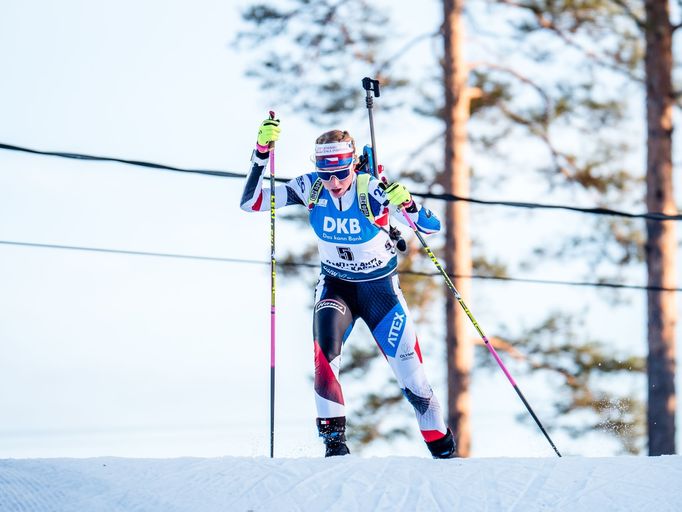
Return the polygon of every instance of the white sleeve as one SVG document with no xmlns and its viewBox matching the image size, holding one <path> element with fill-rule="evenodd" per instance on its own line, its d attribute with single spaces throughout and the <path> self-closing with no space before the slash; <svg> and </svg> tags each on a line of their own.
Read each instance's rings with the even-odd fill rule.
<svg viewBox="0 0 682 512">
<path fill-rule="evenodd" d="M 251 158 L 251 169 L 247 177 L 240 205 L 244 211 L 266 211 L 270 209 L 271 192 L 270 188 L 263 188 L 264 172 L 269 159 L 269 155 L 254 151 Z M 275 207 L 279 208 L 294 204 L 306 205 L 311 185 L 310 175 L 303 175 L 289 181 L 285 184 L 279 184 L 274 187 L 275 199 Z"/>
</svg>

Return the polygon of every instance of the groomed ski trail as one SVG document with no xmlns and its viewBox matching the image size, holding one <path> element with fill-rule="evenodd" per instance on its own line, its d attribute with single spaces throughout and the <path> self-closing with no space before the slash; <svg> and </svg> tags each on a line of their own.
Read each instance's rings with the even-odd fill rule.
<svg viewBox="0 0 682 512">
<path fill-rule="evenodd" d="M 658 512 L 679 510 L 682 502 L 682 460 L 681 456 L 590 458 L 575 457 L 519 459 L 508 458 L 435 460 L 409 457 L 365 458 L 352 455 L 329 459 L 317 458 L 279 459 L 231 457 L 219 458 L 136 459 L 106 457 L 83 459 L 0 459 L 0 509 L 4 512 L 85 512 L 105 512 L 344 511 L 535 511 L 654 510 Z"/>
</svg>

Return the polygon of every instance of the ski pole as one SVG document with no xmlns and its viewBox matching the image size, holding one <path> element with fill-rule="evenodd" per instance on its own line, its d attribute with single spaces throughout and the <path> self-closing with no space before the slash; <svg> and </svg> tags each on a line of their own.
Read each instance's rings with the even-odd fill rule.
<svg viewBox="0 0 682 512">
<path fill-rule="evenodd" d="M 362 85 L 366 92 L 366 106 L 368 110 L 370 130 L 370 134 L 372 146 L 371 171 L 375 178 L 381 179 L 382 182 L 387 181 L 381 177 L 382 166 L 378 166 L 378 161 L 376 148 L 373 115 L 373 96 L 380 97 L 380 84 L 378 80 L 365 77 L 362 81 Z M 395 242 L 395 247 L 399 252 L 404 253 L 407 251 L 407 245 L 398 228 L 391 226 L 389 216 L 388 223 L 388 234 L 390 239 Z M 385 228 L 381 227 L 382 230 L 386 231 Z"/>
<path fill-rule="evenodd" d="M 523 394 L 512 376 L 502 361 L 499 355 L 486 336 L 449 277 L 419 231 L 417 227 L 407 213 L 404 208 L 400 208 L 406 220 L 417 237 L 431 260 L 444 278 L 447 286 L 452 292 L 479 334 L 491 354 L 499 365 L 528 411 L 555 452 L 560 458 L 561 455 L 537 416 Z"/>
<path fill-rule="evenodd" d="M 275 405 L 275 331 L 276 311 L 275 307 L 276 287 L 276 270 L 275 247 L 275 142 L 269 142 L 269 167 L 270 173 L 269 177 L 270 185 L 270 223 L 271 271 L 271 298 L 270 331 L 270 457 L 274 458 L 274 427 Z M 269 112 L 270 119 L 275 119 L 275 114 L 273 110 Z"/>
<path fill-rule="evenodd" d="M 419 231 L 416 225 L 403 206 L 400 210 L 408 224 L 415 234 L 429 257 L 445 280 L 447 286 L 461 306 L 484 342 L 485 345 L 504 373 L 519 397 L 556 454 L 560 457 L 562 457 L 552 440 L 520 389 L 512 376 L 502 361 L 497 352 L 488 339 L 464 301 L 448 275 Z M 370 112 L 369 118 L 370 124 L 370 132 L 372 140 L 372 145 L 376 162 L 376 147 L 374 137 L 373 122 L 373 118 L 371 109 L 373 105 L 373 101 L 367 100 L 367 107 Z M 378 91 L 378 81 L 366 77 L 363 81 L 363 87 L 367 92 L 367 98 L 371 93 L 370 89 Z M 386 177 L 381 177 L 385 184 L 387 184 Z M 372 85 L 368 88 L 365 84 Z M 376 85 L 372 84 L 374 81 Z"/>
<path fill-rule="evenodd" d="M 380 95 L 379 81 L 365 76 L 362 81 L 362 85 L 366 92 L 366 106 L 368 110 L 370 130 L 370 135 L 371 139 L 373 156 L 372 161 L 372 172 L 375 177 L 378 178 L 377 167 L 378 158 L 376 149 L 373 116 L 373 96 L 379 97 Z"/>
</svg>

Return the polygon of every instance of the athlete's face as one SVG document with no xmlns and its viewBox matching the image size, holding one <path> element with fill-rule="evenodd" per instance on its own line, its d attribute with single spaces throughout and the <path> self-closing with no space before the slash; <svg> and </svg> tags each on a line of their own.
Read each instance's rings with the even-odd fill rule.
<svg viewBox="0 0 682 512">
<path fill-rule="evenodd" d="M 352 183 L 354 174 L 355 174 L 354 170 L 351 167 L 351 171 L 347 177 L 341 180 L 339 180 L 336 176 L 332 176 L 329 180 L 323 180 L 322 182 L 325 189 L 327 189 L 334 198 L 340 198 L 350 187 Z"/>
</svg>

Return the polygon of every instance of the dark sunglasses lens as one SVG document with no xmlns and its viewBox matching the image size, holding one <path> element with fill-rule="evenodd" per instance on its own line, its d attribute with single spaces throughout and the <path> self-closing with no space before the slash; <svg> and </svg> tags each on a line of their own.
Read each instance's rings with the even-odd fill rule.
<svg viewBox="0 0 682 512">
<path fill-rule="evenodd" d="M 345 168 L 347 169 L 343 169 L 335 171 L 318 171 L 318 176 L 324 181 L 328 181 L 332 179 L 332 177 L 336 177 L 338 180 L 342 180 L 348 177 L 350 173 L 350 168 Z"/>
</svg>

